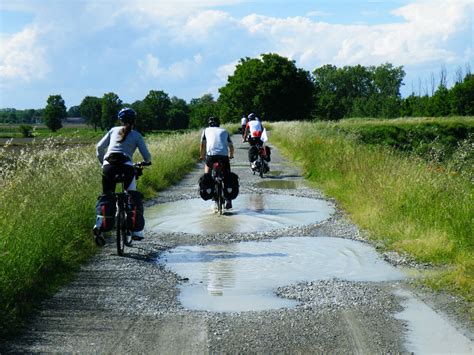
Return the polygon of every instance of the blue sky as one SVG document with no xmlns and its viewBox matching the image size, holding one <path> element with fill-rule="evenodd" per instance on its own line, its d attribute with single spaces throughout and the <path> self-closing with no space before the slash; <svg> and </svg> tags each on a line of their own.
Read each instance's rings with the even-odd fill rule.
<svg viewBox="0 0 474 355">
<path fill-rule="evenodd" d="M 86 95 L 101 97 L 105 93 L 114 92 L 125 102 L 130 103 L 144 98 L 150 90 L 161 90 L 188 101 L 208 93 L 218 96 L 218 88 L 224 85 L 241 57 L 257 57 L 263 53 L 277 53 L 295 61 L 297 66 L 309 71 L 326 64 L 343 65 L 377 65 L 388 62 L 398 66 L 403 65 L 406 75 L 402 94 L 431 91 L 431 76 L 438 80 L 442 68 L 446 69 L 449 86 L 453 83 L 456 71 L 461 68 L 465 74 L 467 65 L 474 71 L 473 31 L 474 0 L 353 0 L 298 0 L 294 1 L 272 0 L 251 1 L 243 0 L 1 0 L 0 6 L 0 108 L 11 107 L 19 109 L 44 107 L 49 94 L 61 94 L 68 106 L 78 105 Z"/>
</svg>

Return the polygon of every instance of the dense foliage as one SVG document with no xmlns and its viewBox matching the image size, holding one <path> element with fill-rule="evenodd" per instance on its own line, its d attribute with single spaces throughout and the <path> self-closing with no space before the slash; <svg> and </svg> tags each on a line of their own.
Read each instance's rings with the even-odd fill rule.
<svg viewBox="0 0 474 355">
<path fill-rule="evenodd" d="M 295 62 L 275 54 L 262 54 L 261 59 L 251 58 L 241 59 L 235 70 L 234 74 L 228 77 L 227 85 L 219 89 L 220 95 L 218 101 L 220 108 L 221 116 L 228 121 L 251 112 L 256 112 L 263 119 L 269 121 L 278 121 L 287 119 L 309 119 L 313 103 L 313 84 L 309 73 L 296 67 Z"/>
</svg>

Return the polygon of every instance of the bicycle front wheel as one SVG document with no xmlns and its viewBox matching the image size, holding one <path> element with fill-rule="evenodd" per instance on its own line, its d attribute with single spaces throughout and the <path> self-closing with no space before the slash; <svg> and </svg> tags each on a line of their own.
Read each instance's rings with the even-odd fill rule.
<svg viewBox="0 0 474 355">
<path fill-rule="evenodd" d="M 125 216 L 124 211 L 119 211 L 117 219 L 117 229 L 116 233 L 117 251 L 118 255 L 121 256 L 124 254 L 125 243 L 126 239 Z"/>
</svg>

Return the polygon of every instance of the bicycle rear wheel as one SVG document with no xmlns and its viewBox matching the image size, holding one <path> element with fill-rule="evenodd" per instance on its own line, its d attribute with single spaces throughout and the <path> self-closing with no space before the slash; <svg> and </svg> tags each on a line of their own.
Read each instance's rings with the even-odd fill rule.
<svg viewBox="0 0 474 355">
<path fill-rule="evenodd" d="M 222 183 L 219 183 L 217 186 L 217 191 L 218 199 L 217 197 L 218 211 L 219 215 L 222 215 L 223 211 L 224 200 L 223 196 Z"/>
<path fill-rule="evenodd" d="M 260 155 L 259 160 L 259 174 L 261 178 L 263 178 L 264 172 L 264 161 L 262 157 Z"/>
<path fill-rule="evenodd" d="M 126 240 L 126 227 L 125 222 L 126 224 L 124 211 L 120 210 L 118 214 L 117 221 L 116 241 L 117 243 L 117 252 L 119 256 L 122 256 L 124 253 L 125 244 Z"/>
</svg>

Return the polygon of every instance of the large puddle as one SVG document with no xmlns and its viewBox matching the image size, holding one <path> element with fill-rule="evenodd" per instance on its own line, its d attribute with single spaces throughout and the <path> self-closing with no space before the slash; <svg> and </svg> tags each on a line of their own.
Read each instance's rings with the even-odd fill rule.
<svg viewBox="0 0 474 355">
<path fill-rule="evenodd" d="M 458 331 L 445 317 L 434 311 L 424 303 L 418 300 L 408 291 L 400 290 L 395 293 L 406 300 L 403 302 L 404 310 L 396 315 L 397 318 L 407 321 L 408 325 L 407 341 L 406 344 L 407 350 L 416 354 L 474 354 L 474 343 Z"/>
<path fill-rule="evenodd" d="M 254 311 L 296 306 L 297 302 L 277 297 L 273 292 L 274 288 L 304 281 L 323 280 L 335 278 L 351 281 L 387 281 L 404 279 L 404 274 L 381 259 L 373 248 L 363 243 L 345 239 L 322 237 L 316 238 L 304 237 L 294 238 L 286 237 L 270 241 L 248 242 L 220 245 L 194 246 L 184 246 L 175 248 L 163 254 L 158 261 L 164 262 L 169 269 L 190 281 L 181 287 L 180 300 L 184 307 L 189 309 L 215 311 Z"/>
<path fill-rule="evenodd" d="M 151 206 L 145 210 L 147 228 L 157 232 L 178 232 L 202 234 L 259 232 L 293 226 L 306 225 L 320 222 L 328 219 L 334 211 L 333 205 L 326 201 L 285 195 L 261 194 L 243 194 L 233 201 L 233 209 L 219 217 L 212 209 L 212 202 L 199 199 L 191 199 Z"/>
</svg>

